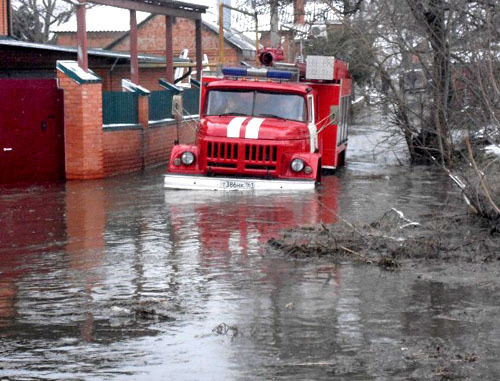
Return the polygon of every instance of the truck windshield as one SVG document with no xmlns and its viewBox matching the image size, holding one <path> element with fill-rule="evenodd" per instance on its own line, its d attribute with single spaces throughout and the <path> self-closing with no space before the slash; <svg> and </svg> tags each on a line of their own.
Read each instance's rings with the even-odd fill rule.
<svg viewBox="0 0 500 381">
<path fill-rule="evenodd" d="M 301 95 L 253 91 L 231 91 L 213 90 L 208 92 L 208 98 L 206 111 L 206 115 L 234 115 L 264 117 L 271 117 L 299 121 L 303 122 L 306 121 L 305 100 Z"/>
</svg>

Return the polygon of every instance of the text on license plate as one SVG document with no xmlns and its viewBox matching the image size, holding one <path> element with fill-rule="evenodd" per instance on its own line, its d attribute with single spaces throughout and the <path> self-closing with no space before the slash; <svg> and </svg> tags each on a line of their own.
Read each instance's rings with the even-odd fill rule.
<svg viewBox="0 0 500 381">
<path fill-rule="evenodd" d="M 225 180 L 221 180 L 221 187 L 224 189 L 238 189 L 242 190 L 249 189 L 255 189 L 255 183 L 251 181 L 246 182 L 244 181 Z"/>
</svg>

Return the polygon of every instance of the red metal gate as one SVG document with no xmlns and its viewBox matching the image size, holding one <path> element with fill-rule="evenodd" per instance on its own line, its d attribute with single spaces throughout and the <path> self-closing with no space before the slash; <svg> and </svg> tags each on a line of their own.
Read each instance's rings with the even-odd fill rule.
<svg viewBox="0 0 500 381">
<path fill-rule="evenodd" d="M 65 172 L 64 157 L 64 149 L 63 96 L 62 91 L 57 88 L 56 80 L 1 79 L 0 84 L 0 184 L 23 183 L 29 183 L 64 179 Z"/>
</svg>

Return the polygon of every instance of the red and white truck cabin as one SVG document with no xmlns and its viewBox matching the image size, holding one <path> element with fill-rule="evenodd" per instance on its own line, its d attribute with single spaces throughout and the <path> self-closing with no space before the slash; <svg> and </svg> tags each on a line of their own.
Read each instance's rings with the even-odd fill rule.
<svg viewBox="0 0 500 381">
<path fill-rule="evenodd" d="M 347 141 L 348 117 L 352 82 L 347 69 L 347 64 L 332 57 L 310 56 L 307 60 L 305 73 L 290 65 L 277 65 L 265 68 L 223 68 L 223 77 L 202 77 L 200 96 L 200 117 L 195 145 L 177 145 L 173 147 L 167 173 L 165 177 L 165 187 L 178 189 L 275 190 L 313 189 L 321 178 L 322 169 L 334 169 L 344 164 Z"/>
</svg>

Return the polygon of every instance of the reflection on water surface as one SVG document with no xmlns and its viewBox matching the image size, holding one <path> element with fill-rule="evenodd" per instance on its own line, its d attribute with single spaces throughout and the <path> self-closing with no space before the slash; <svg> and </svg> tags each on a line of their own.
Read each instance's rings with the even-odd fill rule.
<svg viewBox="0 0 500 381">
<path fill-rule="evenodd" d="M 100 181 L 75 182 L 1 191 L 0 205 L 0 375 L 13 378 L 82 379 L 329 379 L 395 379 L 420 378 L 436 374 L 436 346 L 449 351 L 449 364 L 457 353 L 480 353 L 481 359 L 473 369 L 488 377 L 499 376 L 494 354 L 498 352 L 498 301 L 491 296 L 497 289 L 494 283 L 486 283 L 491 289 L 467 288 L 458 281 L 442 283 L 432 277 L 420 277 L 409 268 L 397 273 L 383 273 L 377 268 L 345 264 L 337 267 L 324 260 L 294 261 L 267 250 L 266 241 L 288 227 L 337 222 L 340 215 L 354 222 L 371 221 L 393 206 L 415 218 L 457 200 L 454 190 L 439 173 L 396 166 L 392 155 L 373 156 L 363 151 L 370 141 L 366 130 L 351 138 L 352 153 L 349 165 L 336 176 L 326 177 L 322 186 L 314 192 L 253 194 L 242 193 L 163 191 L 161 170 Z M 213 331 L 221 322 L 235 328 L 221 335 Z"/>
</svg>

